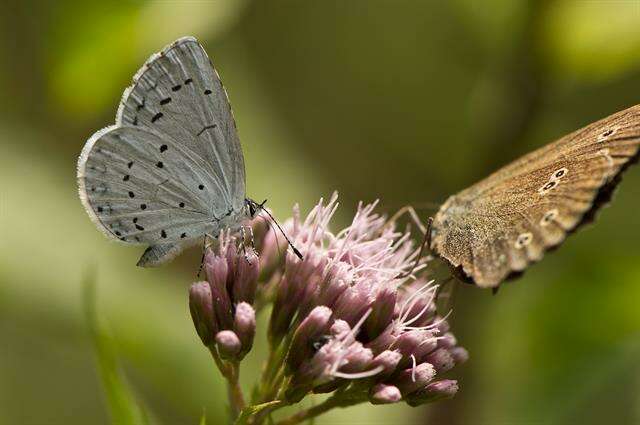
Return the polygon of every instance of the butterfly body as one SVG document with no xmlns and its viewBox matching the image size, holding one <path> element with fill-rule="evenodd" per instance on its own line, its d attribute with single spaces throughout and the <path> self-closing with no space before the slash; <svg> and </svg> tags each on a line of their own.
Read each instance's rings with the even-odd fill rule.
<svg viewBox="0 0 640 425">
<path fill-rule="evenodd" d="M 431 237 L 431 247 L 434 253 L 446 260 L 459 276 L 482 287 L 496 287 L 506 279 L 520 274 L 532 263 L 540 260 L 546 251 L 561 244 L 567 235 L 592 219 L 596 211 L 608 201 L 624 170 L 637 159 L 640 142 L 640 106 L 634 106 L 588 126 L 524 156 L 499 170 L 472 186 L 449 198 L 442 206 L 434 218 Z"/>
<path fill-rule="evenodd" d="M 125 243 L 150 245 L 137 264 L 141 266 L 157 266 L 172 259 L 187 247 L 196 244 L 206 235 L 217 236 L 221 230 L 237 231 L 255 212 L 254 202 L 246 198 L 244 161 L 235 123 L 227 95 L 213 66 L 201 45 L 192 37 L 183 37 L 150 57 L 134 77 L 132 85 L 125 90 L 116 117 L 116 123 L 95 133 L 87 141 L 78 161 L 78 179 L 80 198 L 92 221 L 109 237 Z"/>
</svg>

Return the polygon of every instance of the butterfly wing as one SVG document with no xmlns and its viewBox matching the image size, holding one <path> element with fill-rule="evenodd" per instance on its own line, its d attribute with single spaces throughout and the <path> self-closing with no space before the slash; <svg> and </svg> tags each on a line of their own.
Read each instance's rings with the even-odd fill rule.
<svg viewBox="0 0 640 425">
<path fill-rule="evenodd" d="M 163 245 L 162 251 L 175 252 L 175 248 L 185 246 L 208 231 L 215 231 L 216 221 L 209 197 L 211 192 L 197 188 L 214 186 L 213 179 L 206 170 L 206 165 L 201 159 L 186 152 L 183 146 L 142 128 L 112 126 L 97 132 L 88 142 L 80 157 L 78 172 L 81 199 L 91 218 L 104 233 L 123 242 L 148 244 L 152 246 Z"/>
<path fill-rule="evenodd" d="M 116 125 L 127 125 L 147 128 L 176 141 L 203 159 L 211 176 L 215 179 L 218 192 L 224 205 L 232 205 L 236 211 L 243 207 L 245 196 L 245 172 L 244 161 L 235 123 L 228 97 L 219 77 L 202 46 L 192 37 L 182 37 L 158 53 L 151 56 L 134 77 L 132 86 L 125 90 L 116 118 Z M 217 212 L 223 214 L 226 207 L 219 207 Z"/>
<path fill-rule="evenodd" d="M 149 59 L 136 75 L 132 86 L 125 91 L 116 119 L 116 125 L 98 131 L 86 143 L 78 163 L 78 176 L 81 199 L 91 218 L 104 233 L 123 242 L 150 244 L 138 265 L 147 266 L 159 265 L 171 259 L 206 233 L 212 233 L 222 227 L 221 221 L 242 216 L 244 208 L 244 164 L 232 114 L 225 92 L 203 49 L 194 38 L 181 38 Z"/>
<path fill-rule="evenodd" d="M 593 218 L 598 209 L 608 201 L 613 190 L 619 182 L 623 171 L 637 158 L 640 144 L 640 106 L 635 106 L 592 124 L 517 160 L 478 183 L 448 199 L 434 219 L 433 227 L 432 248 L 467 278 L 482 287 L 495 287 L 508 277 L 521 272 L 532 262 L 539 261 L 547 250 L 560 244 L 568 234 Z"/>
</svg>

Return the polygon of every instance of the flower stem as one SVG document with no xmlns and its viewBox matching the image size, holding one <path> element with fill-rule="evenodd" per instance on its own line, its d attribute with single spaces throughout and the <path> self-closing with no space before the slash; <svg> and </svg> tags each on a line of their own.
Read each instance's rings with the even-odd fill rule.
<svg viewBox="0 0 640 425">
<path fill-rule="evenodd" d="M 244 396 L 243 395 L 242 390 L 239 384 L 239 363 L 235 363 L 230 365 L 230 373 L 227 378 L 228 386 L 228 395 L 233 417 L 233 419 L 237 418 L 240 413 L 245 406 Z"/>
<path fill-rule="evenodd" d="M 275 346 L 271 345 L 269 352 L 269 356 L 262 373 L 259 389 L 257 392 L 257 397 L 252 401 L 255 403 L 262 403 L 272 401 L 279 388 L 276 385 L 280 383 L 284 365 L 283 364 L 285 354 L 290 340 L 286 339 Z"/>
<path fill-rule="evenodd" d="M 209 347 L 210 353 L 222 375 L 224 376 L 227 382 L 227 389 L 229 402 L 232 418 L 232 422 L 236 420 L 245 405 L 244 397 L 239 382 L 239 375 L 240 371 L 238 362 L 223 362 L 220 358 L 215 348 Z"/>
<path fill-rule="evenodd" d="M 336 407 L 346 407 L 358 404 L 366 400 L 366 396 L 362 397 L 356 396 L 347 391 L 336 393 L 331 397 L 319 404 L 310 408 L 302 410 L 280 421 L 276 422 L 276 425 L 294 425 L 316 417 Z"/>
</svg>

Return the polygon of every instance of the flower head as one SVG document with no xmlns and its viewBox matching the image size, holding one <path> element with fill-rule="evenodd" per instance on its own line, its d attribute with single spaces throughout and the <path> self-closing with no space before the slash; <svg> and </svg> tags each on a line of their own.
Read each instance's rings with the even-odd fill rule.
<svg viewBox="0 0 640 425">
<path fill-rule="evenodd" d="M 322 200 L 302 219 L 298 206 L 294 207 L 293 218 L 284 222 L 282 228 L 302 254 L 302 258 L 289 249 L 285 241 L 268 222 L 256 219 L 252 224 L 259 256 L 246 241 L 222 232 L 216 249 L 208 249 L 205 256 L 206 282 L 195 283 L 191 290 L 191 309 L 198 334 L 207 347 L 217 350 L 220 360 L 238 363 L 252 347 L 256 324 L 256 313 L 263 305 L 273 304 L 268 329 L 271 353 L 258 392 L 258 402 L 268 402 L 278 398 L 288 404 L 296 403 L 310 393 L 332 393 L 350 403 L 369 401 L 375 405 L 403 401 L 416 405 L 454 396 L 458 388 L 456 381 L 441 379 L 442 374 L 466 360 L 468 355 L 450 331 L 446 315 L 439 314 L 436 307 L 438 287 L 423 276 L 427 258 L 418 258 L 420 252 L 409 231 L 399 231 L 383 216 L 375 212 L 376 204 L 360 204 L 350 225 L 335 234 L 329 227 L 338 206 L 336 194 L 325 204 Z"/>
<path fill-rule="evenodd" d="M 381 216 L 374 212 L 376 204 L 360 205 L 351 224 L 339 233 L 330 232 L 329 223 L 337 208 L 337 198 L 335 194 L 326 205 L 321 201 L 303 221 L 297 210 L 288 226 L 292 240 L 304 254 L 303 261 L 291 254 L 286 255 L 284 273 L 277 289 L 270 327 L 270 338 L 273 345 L 286 344 L 292 334 L 286 370 L 290 377 L 287 396 L 296 401 L 310 391 L 319 392 L 352 386 L 365 386 L 369 397 L 380 402 L 395 400 L 398 390 L 405 399 L 411 394 L 425 389 L 437 375 L 466 360 L 466 351 L 458 345 L 452 334 L 442 332 L 447 320 L 437 314 L 435 300 L 438 287 L 410 273 L 419 250 L 415 247 L 409 232 L 399 232 Z"/>
</svg>

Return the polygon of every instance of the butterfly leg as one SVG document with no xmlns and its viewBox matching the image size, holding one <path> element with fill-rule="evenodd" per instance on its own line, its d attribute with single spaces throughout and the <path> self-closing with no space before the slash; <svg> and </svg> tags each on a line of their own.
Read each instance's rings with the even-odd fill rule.
<svg viewBox="0 0 640 425">
<path fill-rule="evenodd" d="M 196 277 L 197 278 L 199 278 L 203 268 L 207 246 L 206 242 L 207 238 L 207 234 L 203 235 L 203 246 L 200 264 L 198 270 Z"/>
<path fill-rule="evenodd" d="M 204 265 L 205 256 L 207 249 L 210 249 L 212 245 L 213 247 L 214 242 L 217 237 L 206 233 L 203 236 L 203 247 L 201 259 L 199 268 L 196 277 L 199 278 Z M 209 243 L 207 243 L 207 240 L 209 240 Z"/>
<path fill-rule="evenodd" d="M 411 205 L 407 205 L 399 210 L 388 220 L 387 224 L 393 224 L 401 217 L 405 214 L 408 214 L 412 220 L 416 225 L 422 234 L 426 234 L 427 230 L 421 221 L 416 211 Z"/>
<path fill-rule="evenodd" d="M 255 245 L 255 241 L 254 234 L 252 226 L 248 226 L 249 235 L 250 237 L 250 241 L 251 247 L 257 258 L 259 255 L 256 249 Z"/>
<path fill-rule="evenodd" d="M 251 263 L 247 254 L 246 247 L 246 233 L 245 226 L 241 226 L 243 227 L 240 227 L 241 239 L 242 237 L 241 247 L 244 257 L 248 264 L 252 264 Z M 253 234 L 251 230 L 251 236 L 253 239 Z"/>
<path fill-rule="evenodd" d="M 410 270 L 404 273 L 399 274 L 396 278 L 398 279 L 402 279 L 406 278 L 411 275 L 418 266 L 423 254 L 426 246 L 430 249 L 431 243 L 431 230 L 433 221 L 433 217 L 429 217 L 427 224 L 427 228 L 425 229 L 424 234 L 423 240 L 419 251 L 414 263 Z"/>
<path fill-rule="evenodd" d="M 445 311 L 450 311 L 452 307 L 453 300 L 457 291 L 458 285 L 458 281 L 452 276 L 451 276 L 439 285 L 437 290 L 435 299 L 437 303 L 442 301 L 442 309 Z"/>
</svg>

